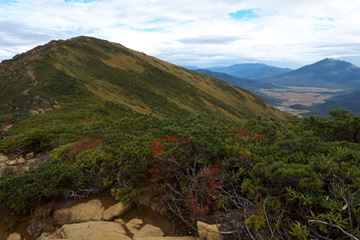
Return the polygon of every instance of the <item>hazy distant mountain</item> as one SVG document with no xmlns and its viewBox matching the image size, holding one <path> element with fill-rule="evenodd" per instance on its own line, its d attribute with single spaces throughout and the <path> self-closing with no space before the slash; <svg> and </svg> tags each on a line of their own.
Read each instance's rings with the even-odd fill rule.
<svg viewBox="0 0 360 240">
<path fill-rule="evenodd" d="M 327 58 L 313 64 L 305 66 L 296 70 L 289 72 L 273 78 L 270 81 L 279 85 L 294 86 L 324 87 L 347 88 L 360 88 L 360 68 L 348 62 L 339 60 L 331 59 Z"/>
<path fill-rule="evenodd" d="M 224 73 L 219 72 L 215 72 L 205 69 L 197 69 L 199 70 L 195 70 L 195 72 L 198 72 L 227 82 L 251 91 L 255 91 L 262 88 L 267 88 L 272 86 L 271 84 L 267 84 L 244 78 L 235 77 L 235 76 Z"/>
<path fill-rule="evenodd" d="M 208 70 L 216 72 L 220 72 L 232 75 L 238 77 L 242 78 L 246 78 L 255 80 L 259 80 L 267 78 L 269 78 L 280 75 L 291 71 L 291 69 L 285 68 L 280 68 L 264 64 L 256 63 L 247 63 L 243 64 L 237 64 L 229 66 L 223 67 L 213 67 L 208 69 Z"/>
<path fill-rule="evenodd" d="M 349 110 L 350 111 L 357 114 L 360 114 L 360 91 L 355 91 L 355 92 L 348 94 L 337 96 L 330 99 L 325 102 L 325 103 L 308 108 L 307 110 L 311 111 L 308 115 L 328 115 L 329 110 L 334 109 L 340 108 Z"/>
</svg>

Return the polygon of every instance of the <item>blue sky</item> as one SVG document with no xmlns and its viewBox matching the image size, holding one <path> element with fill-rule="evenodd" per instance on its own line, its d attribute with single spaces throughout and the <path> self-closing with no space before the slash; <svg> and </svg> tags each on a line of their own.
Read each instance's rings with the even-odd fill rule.
<svg viewBox="0 0 360 240">
<path fill-rule="evenodd" d="M 173 1 L 161 0 L 0 0 L 0 60 L 8 58 L 54 39 L 65 39 L 81 35 L 88 35 L 120 43 L 128 47 L 180 65 L 193 65 L 203 67 L 248 62 L 261 62 L 286 67 L 297 67 L 328 57 L 348 60 L 360 66 L 360 1 L 326 0 L 275 0 L 179 0 Z"/>
</svg>

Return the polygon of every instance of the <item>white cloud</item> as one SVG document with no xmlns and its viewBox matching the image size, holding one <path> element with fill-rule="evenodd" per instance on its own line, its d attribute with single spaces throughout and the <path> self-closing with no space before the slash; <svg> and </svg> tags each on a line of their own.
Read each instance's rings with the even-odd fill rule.
<svg viewBox="0 0 360 240">
<path fill-rule="evenodd" d="M 358 24 L 360 20 L 360 1 L 326 0 L 304 0 L 300 1 L 286 0 L 245 0 L 241 1 L 235 0 L 179 0 L 175 1 L 161 0 L 110 0 L 80 1 L 50 0 L 21 0 L 4 3 L 0 0 L 0 59 L 8 58 L 10 54 L 22 51 L 56 38 L 67 38 L 79 35 L 90 35 L 121 43 L 125 46 L 157 56 L 177 64 L 205 66 L 219 64 L 227 64 L 248 61 L 261 61 L 288 66 L 297 66 L 315 61 L 327 57 L 337 57 L 351 60 L 356 64 L 360 64 L 360 28 Z M 255 16 L 237 19 L 231 18 L 230 13 L 250 9 L 256 9 Z"/>
</svg>

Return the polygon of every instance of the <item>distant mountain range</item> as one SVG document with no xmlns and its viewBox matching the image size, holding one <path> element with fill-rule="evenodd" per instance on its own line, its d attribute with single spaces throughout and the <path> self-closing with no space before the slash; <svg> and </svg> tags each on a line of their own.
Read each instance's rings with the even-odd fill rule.
<svg viewBox="0 0 360 240">
<path fill-rule="evenodd" d="M 215 72 L 220 72 L 232 75 L 238 77 L 242 78 L 246 78 L 254 80 L 260 80 L 274 77 L 283 74 L 290 72 L 292 70 L 288 68 L 281 68 L 259 63 L 246 63 L 242 64 L 237 64 L 229 66 L 221 67 L 216 67 L 208 68 L 208 70 Z"/>
<path fill-rule="evenodd" d="M 307 65 L 295 70 L 284 68 L 280 68 L 263 64 L 237 64 L 225 67 L 215 67 L 207 69 L 201 69 L 191 68 L 195 71 L 223 80 L 232 84 L 254 92 L 276 106 L 281 106 L 283 99 L 264 94 L 260 89 L 270 89 L 276 91 L 290 87 L 306 87 L 312 92 L 311 88 L 324 88 L 324 93 L 319 91 L 319 96 L 326 93 L 325 89 L 335 89 L 344 90 L 343 95 L 334 94 L 334 97 L 327 99 L 325 103 L 308 107 L 298 104 L 293 106 L 294 109 L 310 111 L 310 114 L 315 114 L 326 115 L 329 109 L 336 108 L 344 108 L 359 114 L 360 108 L 360 68 L 348 62 L 329 58 L 327 58 L 312 64 Z M 288 93 L 284 98 L 290 98 L 292 93 Z M 306 98 L 306 88 L 305 89 L 303 98 Z"/>
<path fill-rule="evenodd" d="M 230 83 L 236 86 L 238 86 L 251 91 L 255 91 L 259 89 L 265 88 L 273 86 L 274 85 L 264 83 L 249 79 L 237 77 L 232 75 L 220 72 L 215 72 L 205 69 L 199 69 L 193 71 L 204 74 Z"/>
<path fill-rule="evenodd" d="M 280 86 L 295 86 L 318 87 L 334 88 L 351 89 L 360 89 L 360 68 L 348 62 L 339 60 L 331 59 L 327 58 L 313 64 L 302 67 L 298 69 L 272 78 L 267 81 L 274 83 Z"/>
</svg>

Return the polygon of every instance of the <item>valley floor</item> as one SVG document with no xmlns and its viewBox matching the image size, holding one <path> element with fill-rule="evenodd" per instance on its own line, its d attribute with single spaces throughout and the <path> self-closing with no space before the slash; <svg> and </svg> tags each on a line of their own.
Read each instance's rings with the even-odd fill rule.
<svg viewBox="0 0 360 240">
<path fill-rule="evenodd" d="M 307 113 L 306 107 L 309 107 L 318 104 L 325 103 L 325 101 L 343 92 L 343 90 L 341 89 L 322 88 L 316 87 L 305 87 L 289 86 L 287 87 L 283 87 L 267 89 L 262 89 L 258 91 L 270 97 L 280 101 L 280 103 L 275 105 L 279 110 L 290 113 L 296 115 L 301 115 Z M 304 109 L 297 108 L 296 106 L 299 106 L 302 105 Z"/>
</svg>

